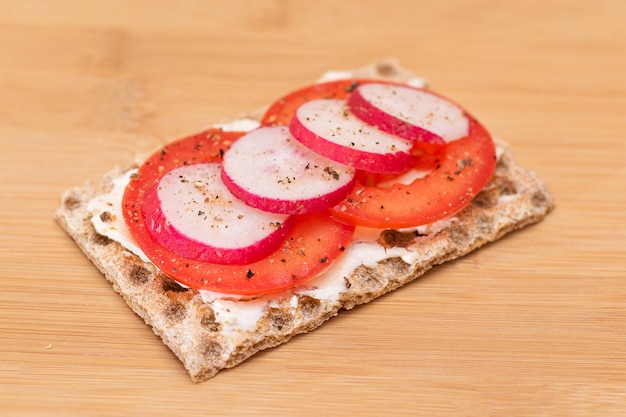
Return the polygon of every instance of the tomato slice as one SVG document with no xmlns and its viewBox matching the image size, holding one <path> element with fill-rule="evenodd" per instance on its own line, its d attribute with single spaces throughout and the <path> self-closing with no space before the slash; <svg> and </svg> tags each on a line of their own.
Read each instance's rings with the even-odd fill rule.
<svg viewBox="0 0 626 417">
<path fill-rule="evenodd" d="M 390 81 L 358 78 L 351 78 L 313 84 L 294 91 L 286 95 L 275 102 L 267 109 L 261 120 L 261 124 L 266 126 L 289 125 L 298 107 L 306 102 L 316 99 L 347 99 L 354 90 L 359 84 L 376 82 L 381 83 L 392 82 Z"/>
<path fill-rule="evenodd" d="M 145 224 L 142 212 L 142 204 L 147 191 L 167 172 L 181 165 L 205 162 L 220 162 L 223 154 L 235 140 L 246 132 L 225 132 L 218 129 L 211 129 L 167 145 L 149 157 L 141 166 L 126 188 L 122 203 L 124 219 L 131 233 L 148 258 L 164 273 L 181 283 L 196 289 L 204 289 L 222 293 L 246 295 L 250 296 L 282 290 L 302 283 L 328 267 L 344 250 L 351 240 L 354 230 L 354 226 L 338 222 L 325 212 L 294 216 L 294 227 L 277 251 L 257 262 L 240 265 L 222 265 L 185 258 L 162 246 L 153 240 Z"/>
<path fill-rule="evenodd" d="M 407 185 L 396 183 L 389 187 L 379 187 L 377 179 L 370 176 L 357 176 L 357 184 L 345 200 L 330 210 L 337 219 L 357 225 L 380 228 L 400 228 L 417 226 L 434 222 L 452 216 L 468 204 L 477 193 L 481 191 L 493 174 L 496 164 L 496 153 L 495 146 L 490 135 L 476 119 L 470 118 L 470 128 L 468 136 L 449 143 L 444 148 L 441 155 L 436 157 L 437 165 L 424 177 L 418 178 Z M 427 160 L 432 162 L 432 154 Z M 383 178 L 388 183 L 391 178 Z"/>
<path fill-rule="evenodd" d="M 253 263 L 241 265 L 221 265 L 184 258 L 158 245 L 153 244 L 146 247 L 146 254 L 160 270 L 177 281 L 196 289 L 204 289 L 216 292 L 251 296 L 284 290 L 305 282 L 328 267 L 345 249 L 350 242 L 354 231 L 354 226 L 343 224 L 334 220 L 328 213 L 319 212 L 306 215 L 295 215 L 293 229 L 278 250 L 269 256 Z"/>
</svg>

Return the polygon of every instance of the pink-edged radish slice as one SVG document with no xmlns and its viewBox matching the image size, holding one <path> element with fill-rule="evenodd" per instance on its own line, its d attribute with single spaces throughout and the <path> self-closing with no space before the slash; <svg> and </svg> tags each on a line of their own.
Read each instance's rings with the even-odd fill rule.
<svg viewBox="0 0 626 417">
<path fill-rule="evenodd" d="M 333 206 L 343 199 L 352 188 L 355 180 L 355 169 L 317 154 L 296 140 L 285 125 L 275 127 L 261 127 L 249 132 L 236 141 L 224 154 L 222 164 L 222 179 L 231 192 L 250 206 L 269 212 L 288 214 L 299 214 L 322 210 Z"/>
<path fill-rule="evenodd" d="M 406 170 L 410 165 L 413 142 L 384 132 L 364 122 L 349 111 L 345 100 L 331 99 L 320 99 L 307 102 L 298 108 L 290 124 L 290 131 L 296 139 L 312 150 L 328 158 L 355 168 L 377 173 L 397 173 Z"/>
<path fill-rule="evenodd" d="M 219 264 L 246 264 L 260 260 L 279 248 L 292 226 L 292 218 L 286 215 L 267 213 L 248 206 L 231 194 L 220 178 L 221 166 L 217 163 L 199 163 L 176 168 L 163 175 L 158 182 L 146 192 L 142 207 L 145 225 L 153 239 L 164 247 L 185 258 Z"/>
<path fill-rule="evenodd" d="M 383 83 L 370 83 L 359 85 L 348 99 L 348 107 L 353 114 L 365 122 L 386 132 L 406 139 L 426 142 L 436 144 L 442 144 L 465 137 L 469 134 L 469 119 L 462 108 L 440 96 L 426 90 L 403 85 Z"/>
</svg>

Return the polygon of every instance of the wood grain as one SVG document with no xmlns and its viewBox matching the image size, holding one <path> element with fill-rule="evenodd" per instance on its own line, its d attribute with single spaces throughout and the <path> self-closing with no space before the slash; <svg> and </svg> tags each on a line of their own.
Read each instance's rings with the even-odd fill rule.
<svg viewBox="0 0 626 417">
<path fill-rule="evenodd" d="M 619 0 L 502 2 L 494 0 L 421 2 L 403 1 L 194 1 L 0 1 L 0 236 L 0 409 L 3 415 L 239 415 L 466 415 L 470 416 L 567 415 L 623 415 L 626 410 L 626 143 L 626 24 L 626 3 Z M 327 69 L 350 69 L 385 57 L 394 57 L 474 112 L 496 136 L 512 143 L 518 159 L 549 183 L 558 207 L 545 221 L 434 271 L 410 286 L 335 318 L 322 328 L 254 358 L 204 384 L 193 385 L 176 359 L 129 309 L 51 218 L 62 191 L 152 151 L 159 144 L 264 105 L 281 93 L 312 80 Z"/>
</svg>

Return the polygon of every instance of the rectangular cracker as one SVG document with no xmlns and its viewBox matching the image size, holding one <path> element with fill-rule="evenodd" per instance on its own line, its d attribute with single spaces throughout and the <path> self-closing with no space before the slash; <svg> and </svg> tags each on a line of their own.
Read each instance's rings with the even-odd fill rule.
<svg viewBox="0 0 626 417">
<path fill-rule="evenodd" d="M 416 255 L 408 262 L 399 257 L 390 258 L 373 265 L 362 265 L 344 276 L 345 285 L 336 299 L 316 298 L 311 291 L 292 290 L 266 304 L 254 328 L 240 332 L 231 330 L 217 318 L 214 301 L 204 299 L 198 291 L 182 287 L 116 242 L 97 234 L 91 222 L 87 204 L 91 199 L 110 190 L 114 179 L 124 172 L 119 168 L 97 180 L 66 191 L 54 217 L 133 310 L 145 321 L 182 362 L 195 383 L 214 377 L 221 369 L 234 367 L 257 352 L 286 342 L 293 336 L 313 330 L 344 309 L 350 309 L 359 304 L 366 303 L 416 279 L 434 266 L 464 255 L 515 230 L 539 221 L 553 208 L 554 204 L 545 184 L 533 173 L 517 165 L 508 146 L 499 144 L 501 152 L 495 174 L 486 187 L 472 202 L 441 229 L 421 237 L 389 230 L 382 234 L 379 241 L 387 246 L 409 246 Z M 413 76 L 393 62 L 381 62 L 354 72 L 359 76 L 374 76 L 403 80 Z"/>
</svg>

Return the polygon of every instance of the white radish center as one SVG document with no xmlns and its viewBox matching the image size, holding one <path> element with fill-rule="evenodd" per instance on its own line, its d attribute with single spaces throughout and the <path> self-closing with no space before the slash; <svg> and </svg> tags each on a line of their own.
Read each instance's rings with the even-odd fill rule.
<svg viewBox="0 0 626 417">
<path fill-rule="evenodd" d="M 221 166 L 216 163 L 204 163 L 178 167 L 167 173 L 161 178 L 157 191 L 163 214 L 169 222 L 177 231 L 191 239 L 216 247 L 227 249 L 244 248 L 255 244 L 273 234 L 288 217 L 287 215 L 267 213 L 248 206 L 232 195 L 223 183 L 220 174 Z"/>
<path fill-rule="evenodd" d="M 463 110 L 454 104 L 436 95 L 424 91 L 409 87 L 390 84 L 374 83 L 363 84 L 358 87 L 360 95 L 371 104 L 382 111 L 409 124 L 420 127 L 441 137 L 448 142 L 467 136 L 469 131 L 469 121 Z"/>
<path fill-rule="evenodd" d="M 296 114 L 300 123 L 312 132 L 330 142 L 359 151 L 383 155 L 387 154 L 408 153 L 413 146 L 412 142 L 383 132 L 367 124 L 352 114 L 347 107 L 345 100 L 331 99 L 320 99 L 307 102 L 299 107 Z"/>
<path fill-rule="evenodd" d="M 237 140 L 224 155 L 223 168 L 225 175 L 237 186 L 257 197 L 283 201 L 308 201 L 317 199 L 330 194 L 345 187 L 351 183 L 356 171 L 352 168 L 319 155 L 297 141 L 291 134 L 286 126 L 264 127 L 250 132 Z"/>
</svg>

